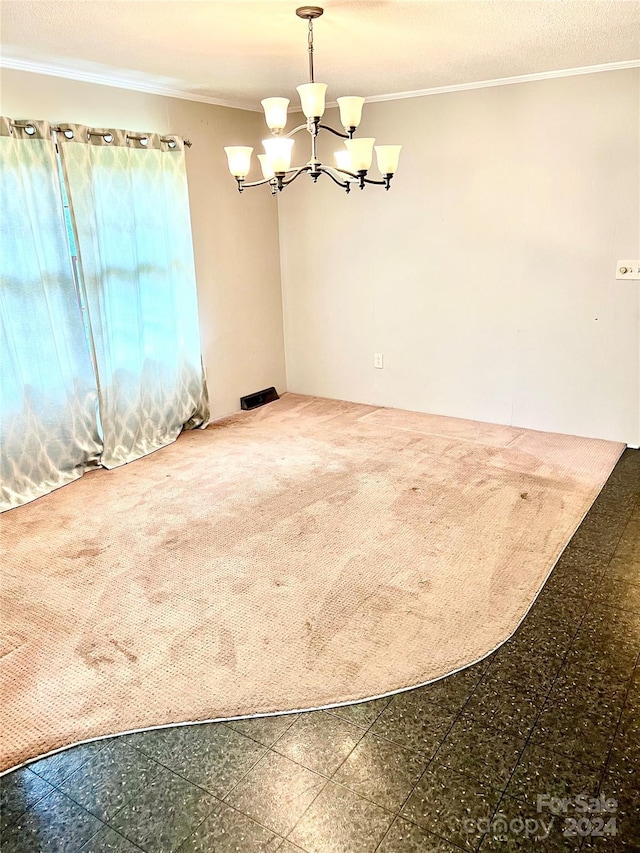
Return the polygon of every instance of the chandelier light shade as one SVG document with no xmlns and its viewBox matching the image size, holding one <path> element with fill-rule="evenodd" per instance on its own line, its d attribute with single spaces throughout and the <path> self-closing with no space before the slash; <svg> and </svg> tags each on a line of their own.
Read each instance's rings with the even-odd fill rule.
<svg viewBox="0 0 640 853">
<path fill-rule="evenodd" d="M 355 172 L 366 171 L 370 169 L 373 157 L 374 138 L 362 138 L 358 139 L 350 139 L 345 141 L 345 145 L 349 153 L 349 156 L 352 167 Z"/>
<path fill-rule="evenodd" d="M 402 145 L 383 145 L 374 147 L 376 154 L 378 169 L 382 174 L 390 173 L 393 174 L 397 169 Z"/>
<path fill-rule="evenodd" d="M 227 155 L 229 168 L 232 175 L 238 179 L 244 179 L 250 170 L 251 162 L 251 155 L 253 151 L 253 147 L 241 146 L 231 146 L 224 149 Z"/>
<path fill-rule="evenodd" d="M 327 84 L 317 83 L 311 82 L 296 87 L 300 97 L 302 111 L 308 119 L 321 118 L 325 110 L 325 97 L 327 88 Z"/>
<path fill-rule="evenodd" d="M 225 148 L 230 172 L 236 180 L 240 192 L 247 188 L 268 184 L 273 195 L 295 180 L 300 174 L 307 173 L 315 183 L 322 173 L 347 192 L 356 184 L 362 189 L 368 184 L 384 186 L 387 191 L 398 166 L 401 145 L 375 145 L 375 138 L 354 138 L 354 134 L 361 122 L 364 98 L 355 95 L 337 98 L 343 132 L 321 123 L 325 110 L 327 84 L 315 82 L 314 71 L 313 21 L 323 14 L 323 8 L 314 6 L 303 6 L 296 10 L 297 16 L 308 21 L 309 82 L 296 87 L 306 121 L 286 134 L 287 112 L 290 102 L 287 98 L 273 97 L 262 100 L 266 123 L 273 137 L 262 141 L 265 154 L 257 154 L 264 179 L 257 181 L 245 182 L 251 166 L 252 148 L 247 146 L 229 146 Z M 317 141 L 321 130 L 325 130 L 344 140 L 345 150 L 335 152 L 336 166 L 325 165 L 318 158 Z M 311 137 L 311 157 L 305 165 L 291 168 L 293 135 L 305 129 Z M 373 179 L 368 176 L 372 164 L 374 147 L 381 180 Z"/>
<path fill-rule="evenodd" d="M 275 174 L 271 168 L 269 164 L 268 159 L 266 154 L 257 154 L 258 158 L 264 178 L 269 181 L 275 177 Z"/>
<path fill-rule="evenodd" d="M 341 123 L 347 133 L 350 127 L 356 129 L 360 124 L 364 102 L 364 98 L 360 97 L 349 96 L 347 97 L 341 97 L 337 99 L 340 112 Z"/>
<path fill-rule="evenodd" d="M 337 166 L 342 170 L 347 171 L 353 171 L 350 154 L 348 150 L 337 150 L 334 154 Z"/>
<path fill-rule="evenodd" d="M 262 140 L 266 155 L 268 167 L 275 174 L 287 172 L 290 168 L 294 140 L 282 137 L 277 137 L 270 139 Z"/>
<path fill-rule="evenodd" d="M 261 104 L 264 110 L 267 125 L 272 133 L 276 134 L 282 131 L 286 127 L 287 121 L 287 111 L 290 101 L 286 98 L 275 97 L 262 100 Z"/>
</svg>

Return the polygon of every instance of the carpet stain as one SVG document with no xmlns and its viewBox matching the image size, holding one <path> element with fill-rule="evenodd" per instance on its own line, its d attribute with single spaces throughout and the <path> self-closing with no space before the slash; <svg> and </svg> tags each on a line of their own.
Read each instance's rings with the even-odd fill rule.
<svg viewBox="0 0 640 853">
<path fill-rule="evenodd" d="M 89 640 L 85 643 L 77 646 L 76 651 L 77 655 L 92 669 L 102 670 L 106 664 L 110 667 L 118 666 L 120 660 L 123 656 L 129 664 L 137 663 L 137 656 L 125 648 L 115 639 L 109 637 L 106 647 L 101 640 L 93 641 Z"/>
<path fill-rule="evenodd" d="M 98 556 L 106 549 L 97 547 L 93 547 L 91 548 L 83 548 L 73 553 L 65 555 L 72 559 L 80 559 L 85 558 L 90 559 Z"/>
</svg>

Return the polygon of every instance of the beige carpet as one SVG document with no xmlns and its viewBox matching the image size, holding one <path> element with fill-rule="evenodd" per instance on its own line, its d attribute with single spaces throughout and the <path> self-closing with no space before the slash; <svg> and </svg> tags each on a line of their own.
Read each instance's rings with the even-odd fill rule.
<svg viewBox="0 0 640 853">
<path fill-rule="evenodd" d="M 75 742 L 109 734 L 171 723 L 322 706 L 386 693 L 434 679 L 482 657 L 512 634 L 624 448 L 618 444 L 286 394 L 275 404 L 220 421 L 207 430 L 184 433 L 175 444 L 116 471 L 99 471 L 0 518 L 0 535 L 4 550 L 2 588 L 2 770 Z"/>
</svg>

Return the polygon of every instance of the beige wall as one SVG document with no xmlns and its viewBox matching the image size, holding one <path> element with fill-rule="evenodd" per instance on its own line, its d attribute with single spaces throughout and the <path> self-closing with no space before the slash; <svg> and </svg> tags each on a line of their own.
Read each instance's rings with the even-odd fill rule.
<svg viewBox="0 0 640 853">
<path fill-rule="evenodd" d="M 639 283 L 615 281 L 616 259 L 640 257 L 638 209 L 639 140 L 638 135 L 639 71 L 631 70 L 596 74 L 367 105 L 359 135 L 377 136 L 380 142 L 404 144 L 400 170 L 389 193 L 373 187 L 346 195 L 324 178 L 315 187 L 302 177 L 279 197 L 280 232 L 289 390 L 528 427 L 640 443 Z M 373 352 L 384 352 L 384 370 L 373 369 Z M 296 161 L 306 158 L 306 140 L 296 143 Z M 331 137 L 323 150 L 326 156 L 340 144 Z"/>
<path fill-rule="evenodd" d="M 256 144 L 263 134 L 263 119 L 259 114 L 53 77 L 4 69 L 1 74 L 1 111 L 3 115 L 82 123 L 92 126 L 178 134 L 192 140 L 194 146 L 186 153 L 203 351 L 214 417 L 238 410 L 240 396 L 274 384 L 280 392 L 286 390 L 283 338 L 277 214 L 275 203 L 267 191 L 247 192 L 241 197 L 227 169 L 223 146 L 227 144 Z"/>
<path fill-rule="evenodd" d="M 280 257 L 275 203 L 265 189 L 238 194 L 226 168 L 222 145 L 247 141 L 257 145 L 264 132 L 262 115 L 30 73 L 2 70 L 1 111 L 7 115 L 177 133 L 194 141 L 187 157 L 203 348 L 215 416 L 238 409 L 239 396 L 272 384 L 285 390 L 280 273 L 282 267 L 288 384 L 293 391 L 640 443 L 639 284 L 614 280 L 616 259 L 639 257 L 638 188 L 639 147 L 637 117 L 640 74 L 634 69 L 368 105 L 360 135 L 377 135 L 381 142 L 403 142 L 401 169 L 389 194 L 374 187 L 347 196 L 323 178 L 314 188 L 304 176 L 279 197 Z M 306 138 L 297 137 L 295 161 L 307 160 Z M 373 352 L 384 352 L 384 370 L 373 369 Z M 321 152 L 329 156 L 338 143 L 332 136 Z"/>
</svg>

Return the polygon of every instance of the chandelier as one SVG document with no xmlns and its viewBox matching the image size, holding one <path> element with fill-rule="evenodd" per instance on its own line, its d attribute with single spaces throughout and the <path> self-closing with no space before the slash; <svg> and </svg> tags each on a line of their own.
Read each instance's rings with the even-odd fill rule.
<svg viewBox="0 0 640 853">
<path fill-rule="evenodd" d="M 389 190 L 391 180 L 397 169 L 401 145 L 375 145 L 375 138 L 354 138 L 355 131 L 360 123 L 364 98 L 352 96 L 337 98 L 344 133 L 320 122 L 325 110 L 326 84 L 314 82 L 313 20 L 322 16 L 324 9 L 314 6 L 302 6 L 295 11 L 297 16 L 308 21 L 309 82 L 297 87 L 306 121 L 284 135 L 290 99 L 279 97 L 268 98 L 261 101 L 272 138 L 263 140 L 264 154 L 257 154 L 263 176 L 262 180 L 250 182 L 245 180 L 251 166 L 252 146 L 225 146 L 230 172 L 235 177 L 240 193 L 245 189 L 268 184 L 273 195 L 294 181 L 301 174 L 308 173 L 315 183 L 322 173 L 348 192 L 354 184 L 364 190 L 365 184 L 381 185 Z M 345 149 L 335 152 L 336 166 L 323 165 L 317 155 L 317 141 L 321 130 L 325 130 L 344 140 Z M 307 130 L 311 138 L 311 156 L 306 165 L 291 168 L 293 141 L 292 137 L 301 130 Z M 381 181 L 367 177 L 372 164 L 374 148 Z"/>
</svg>

